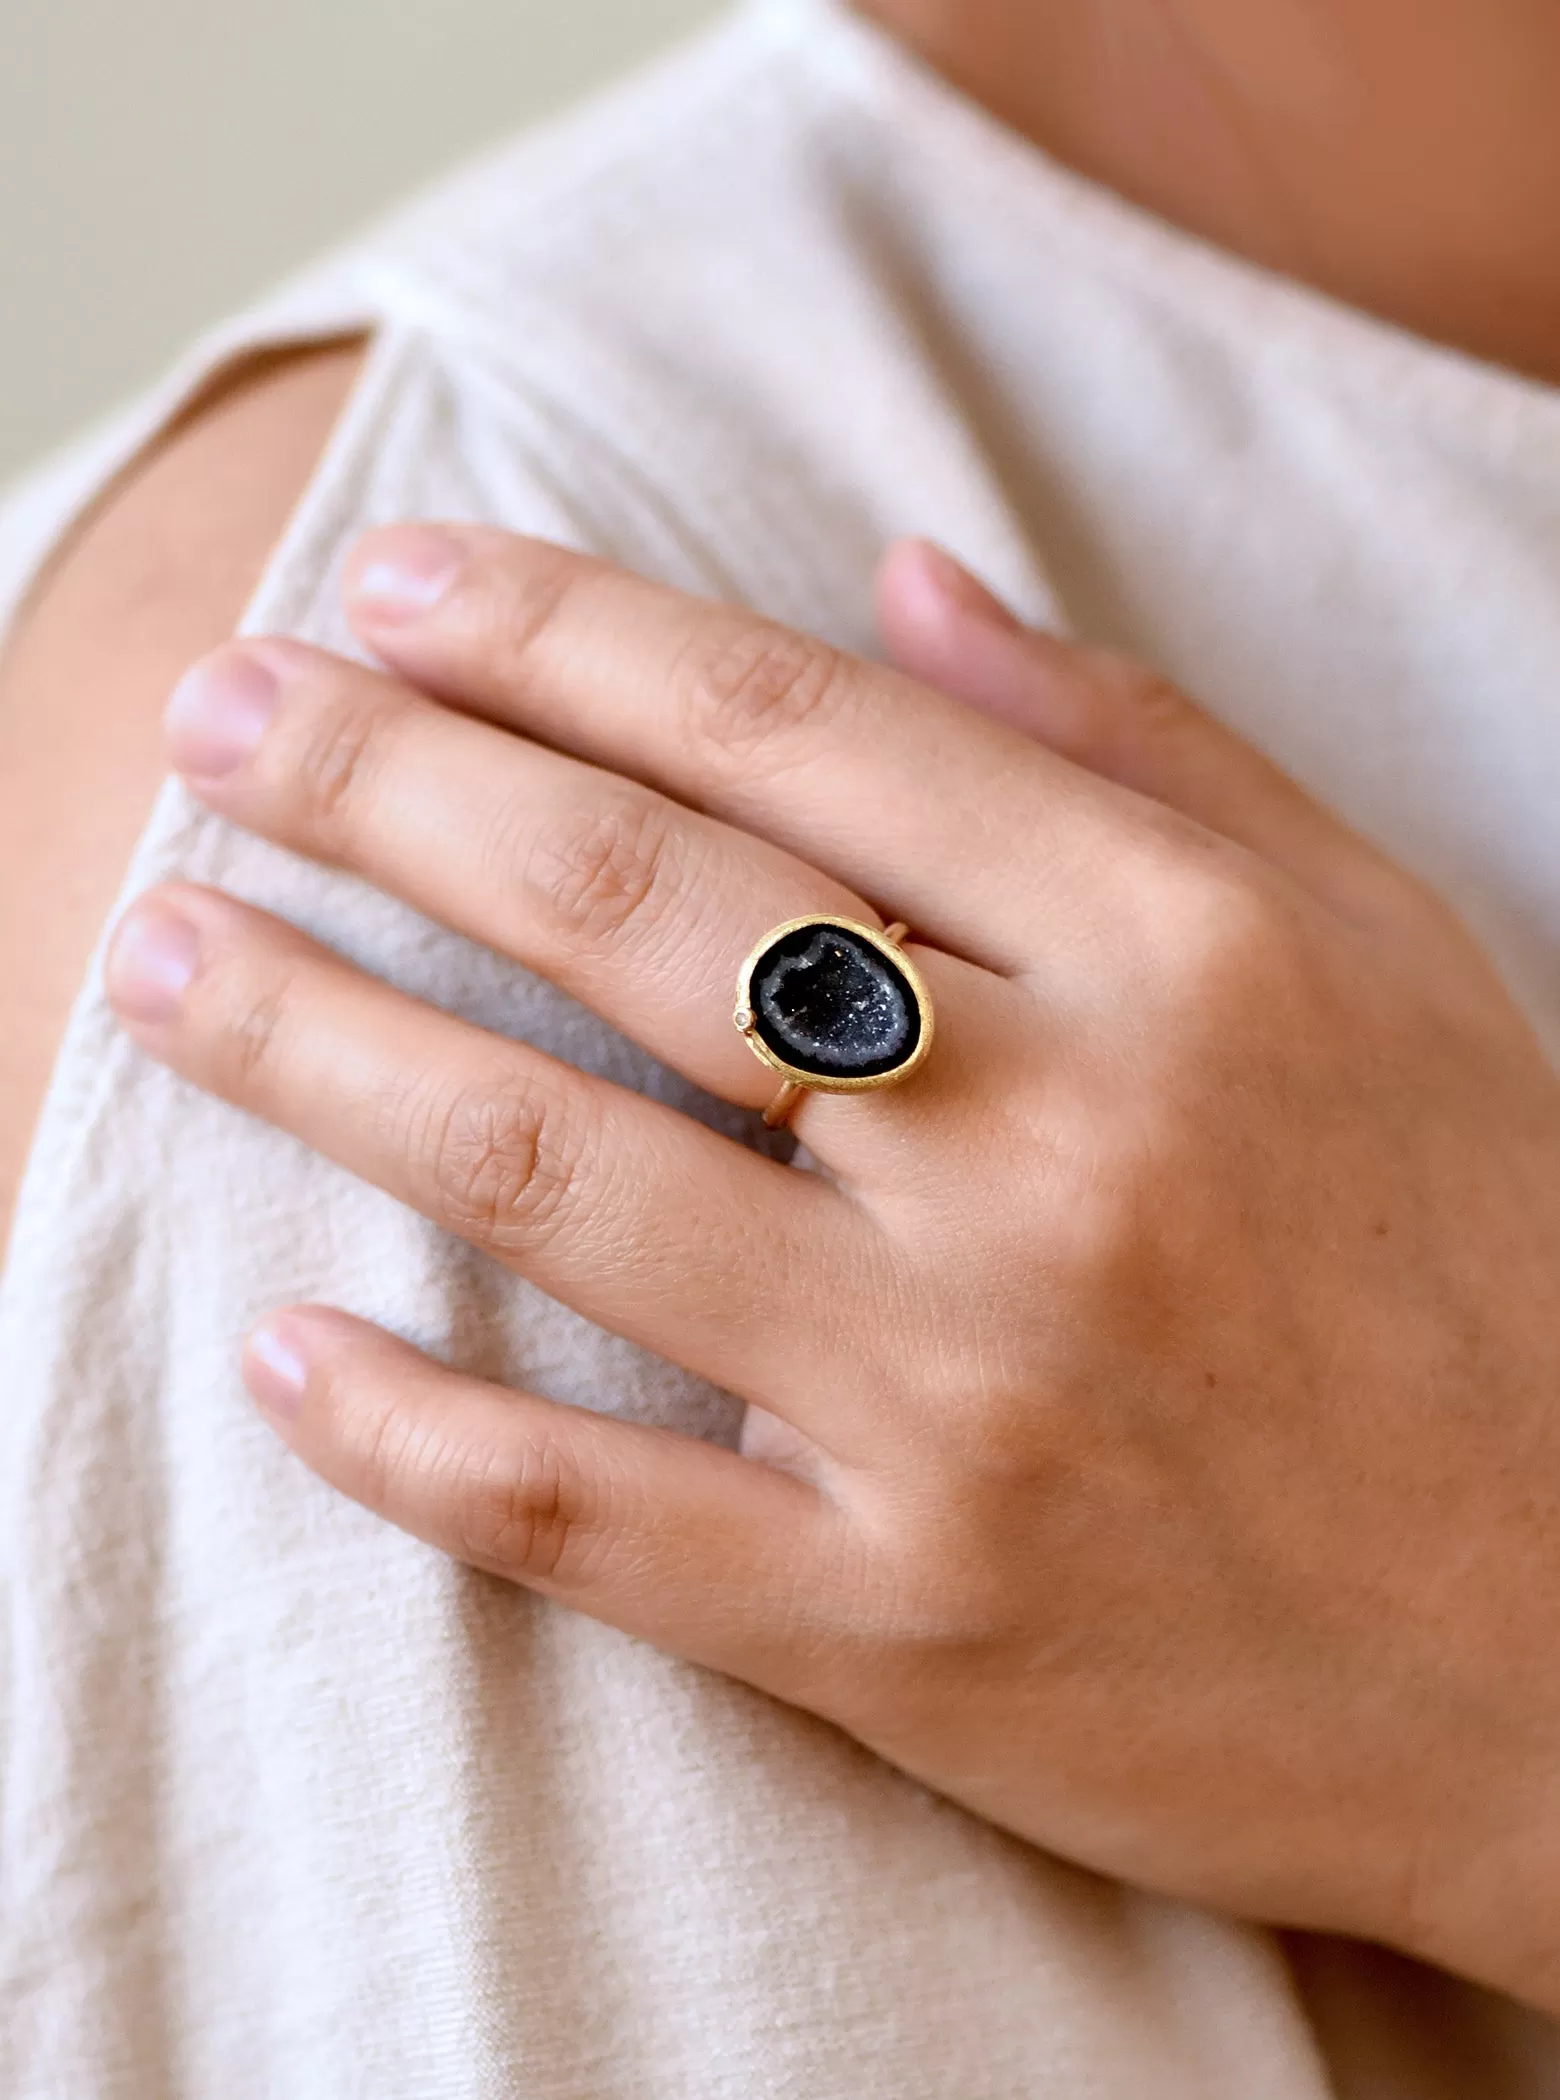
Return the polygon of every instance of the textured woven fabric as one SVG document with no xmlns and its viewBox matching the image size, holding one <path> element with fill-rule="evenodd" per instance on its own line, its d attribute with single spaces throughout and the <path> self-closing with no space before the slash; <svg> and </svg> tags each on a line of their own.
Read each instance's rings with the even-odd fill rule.
<svg viewBox="0 0 1560 2100">
<path fill-rule="evenodd" d="M 1077 1873 L 980 1826 L 812 1721 L 453 1565 L 328 1492 L 281 1449 L 240 1391 L 237 1344 L 254 1317 L 297 1296 L 337 1301 L 472 1369 L 596 1408 L 729 1438 L 731 1403 L 585 1324 L 348 1176 L 144 1060 L 113 1028 L 94 967 L 74 1012 L 34 1149 L 0 1297 L 0 1772 L 0 2090 L 12 2100 L 782 2100 L 1487 2100 L 1560 2091 L 1560 2054 L 1545 2023 L 1367 1950 L 1280 1940 Z M 367 523 L 433 513 L 545 533 L 868 650 L 871 570 L 892 535 L 935 534 L 1028 612 L 1149 656 L 1462 905 L 1553 1045 L 1560 1045 L 1560 395 L 1400 335 L 1205 249 L 1051 165 L 825 0 L 756 6 L 646 79 L 477 168 L 199 346 L 160 392 L 0 506 L 0 617 L 71 519 L 204 377 L 249 345 L 372 329 L 366 372 L 246 622 L 346 647 L 334 586 L 344 548 Z M 365 888 L 239 833 L 167 786 L 137 852 L 126 894 L 174 873 L 231 886 L 428 1000 L 744 1130 L 549 987 Z"/>
</svg>

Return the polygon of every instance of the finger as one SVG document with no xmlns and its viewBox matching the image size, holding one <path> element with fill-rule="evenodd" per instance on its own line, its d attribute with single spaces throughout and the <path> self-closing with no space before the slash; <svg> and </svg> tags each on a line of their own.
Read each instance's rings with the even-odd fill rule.
<svg viewBox="0 0 1560 2100">
<path fill-rule="evenodd" d="M 849 1624 L 854 1555 L 842 1511 L 808 1484 L 714 1446 L 487 1385 L 439 1366 L 402 1342 L 342 1314 L 311 1306 L 275 1315 L 249 1340 L 245 1377 L 279 1434 L 304 1462 L 339 1491 L 451 1556 L 794 1702 L 807 1704 L 823 1695 L 836 1628 Z"/>
<path fill-rule="evenodd" d="M 278 920 L 215 892 L 175 884 L 142 898 L 117 931 L 107 961 L 107 986 L 122 1021 L 144 1047 L 203 1088 L 260 1116 L 517 1270 L 581 1314 L 794 1421 L 813 1411 L 827 1425 L 832 1394 L 852 1385 L 852 1339 L 816 1302 L 804 1324 L 776 1317 L 790 1290 L 816 1274 L 853 1276 L 866 1291 L 885 1287 L 886 1246 L 849 1199 L 815 1177 L 793 1173 L 663 1106 L 440 1013 L 364 976 Z"/>
<path fill-rule="evenodd" d="M 1101 880 L 1122 852 L 1123 811 L 1109 790 L 1037 749 L 1032 740 L 888 669 L 869 665 L 740 610 L 689 598 L 557 547 L 496 532 L 415 527 L 370 535 L 349 571 L 349 606 L 357 628 L 379 655 L 417 686 L 652 785 L 790 849 L 866 896 L 884 917 L 906 919 L 921 937 L 995 970 L 1023 970 L 1033 962 L 1035 884 L 1094 914 Z"/>
<path fill-rule="evenodd" d="M 1023 625 L 984 586 L 937 547 L 906 540 L 888 553 L 879 578 L 879 619 L 886 644 L 899 666 L 966 704 L 1030 734 L 1074 763 L 1164 804 L 1278 865 L 1342 915 L 1357 919 L 1398 911 L 1417 893 L 1410 877 L 1310 796 L 1261 753 L 1217 722 L 1168 681 L 1116 652 L 1077 646 Z"/>
<path fill-rule="evenodd" d="M 782 850 L 680 806 L 659 793 L 451 711 L 377 672 L 293 642 L 232 644 L 194 668 L 178 688 L 167 714 L 172 757 L 204 801 L 294 850 L 353 870 L 432 916 L 538 971 L 708 1091 L 755 1109 L 768 1105 L 779 1084 L 732 1026 L 740 963 L 770 927 L 809 913 L 872 921 L 870 905 Z"/>
</svg>

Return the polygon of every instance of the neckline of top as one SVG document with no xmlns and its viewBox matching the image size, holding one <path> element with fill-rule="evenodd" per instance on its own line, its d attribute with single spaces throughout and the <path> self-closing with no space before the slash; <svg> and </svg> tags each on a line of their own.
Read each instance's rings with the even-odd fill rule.
<svg viewBox="0 0 1560 2100">
<path fill-rule="evenodd" d="M 1385 417 L 1427 419 L 1442 440 L 1477 439 L 1481 452 L 1503 444 L 1531 463 L 1533 446 L 1548 430 L 1560 448 L 1560 386 L 1423 336 L 1222 248 L 1068 167 L 955 86 L 886 30 L 853 11 L 845 0 L 746 0 L 748 15 L 859 108 L 887 124 L 897 138 L 918 137 L 982 191 L 993 209 L 1157 301 L 1205 332 L 1222 334 L 1269 358 L 1308 365 L 1338 391 L 1367 396 Z"/>
</svg>

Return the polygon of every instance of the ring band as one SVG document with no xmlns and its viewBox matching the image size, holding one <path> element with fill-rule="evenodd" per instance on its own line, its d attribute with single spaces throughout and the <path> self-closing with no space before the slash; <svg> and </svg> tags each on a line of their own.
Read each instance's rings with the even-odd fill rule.
<svg viewBox="0 0 1560 2100">
<path fill-rule="evenodd" d="M 918 1069 L 930 1050 L 935 1022 L 929 992 L 901 946 L 908 929 L 902 922 L 881 930 L 844 918 L 809 916 L 775 926 L 748 955 L 739 974 L 735 1023 L 757 1057 L 780 1075 L 783 1083 L 763 1119 L 771 1130 L 784 1126 L 805 1091 L 857 1092 L 897 1085 Z"/>
</svg>

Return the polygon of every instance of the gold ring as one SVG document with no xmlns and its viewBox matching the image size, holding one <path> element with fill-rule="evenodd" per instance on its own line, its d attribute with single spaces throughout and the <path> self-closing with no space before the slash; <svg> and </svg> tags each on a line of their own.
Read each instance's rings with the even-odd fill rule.
<svg viewBox="0 0 1560 2100">
<path fill-rule="evenodd" d="M 902 922 L 882 930 L 845 918 L 810 916 L 784 922 L 765 935 L 744 961 L 738 982 L 735 1024 L 757 1057 L 784 1081 L 763 1119 L 771 1129 L 785 1125 L 804 1091 L 853 1092 L 873 1090 L 901 1083 L 923 1064 L 931 1046 L 935 1019 L 928 990 L 901 946 L 908 929 Z"/>
</svg>

